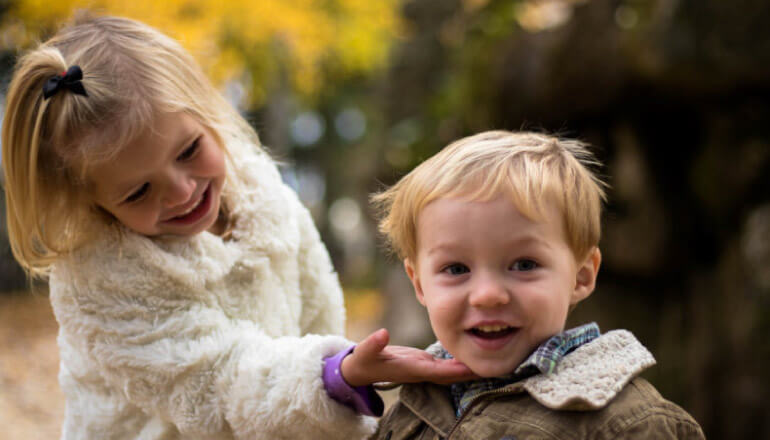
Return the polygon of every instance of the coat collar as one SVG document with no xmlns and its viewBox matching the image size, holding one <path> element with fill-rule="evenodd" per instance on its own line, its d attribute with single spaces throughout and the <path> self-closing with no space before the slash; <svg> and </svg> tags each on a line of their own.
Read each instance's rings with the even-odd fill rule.
<svg viewBox="0 0 770 440">
<path fill-rule="evenodd" d="M 556 410 L 593 410 L 602 408 L 622 390 L 624 386 L 645 369 L 655 364 L 655 360 L 651 353 L 627 330 L 615 330 L 607 333 L 590 343 L 583 345 L 561 360 L 553 374 L 532 376 L 523 382 L 523 387 L 533 398 L 546 407 Z"/>
<path fill-rule="evenodd" d="M 542 405 L 553 410 L 596 410 L 604 407 L 635 377 L 645 369 L 656 363 L 652 355 L 628 330 L 615 330 L 608 332 L 591 342 L 583 345 L 562 359 L 551 375 L 539 374 L 497 390 L 481 394 L 479 398 L 492 394 L 516 394 L 526 392 Z M 456 421 L 448 387 L 428 383 L 402 387 L 399 397 L 400 402 L 442 436 L 446 436 Z M 428 348 L 428 352 L 435 352 L 441 346 L 437 343 Z"/>
</svg>

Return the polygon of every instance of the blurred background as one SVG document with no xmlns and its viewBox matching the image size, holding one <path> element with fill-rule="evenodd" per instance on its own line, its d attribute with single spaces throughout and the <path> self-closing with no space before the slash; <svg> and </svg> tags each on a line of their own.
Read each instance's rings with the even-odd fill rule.
<svg viewBox="0 0 770 440">
<path fill-rule="evenodd" d="M 356 340 L 382 325 L 388 327 L 395 343 L 423 346 L 434 340 L 424 315 L 398 262 L 384 251 L 367 199 L 369 194 L 391 184 L 415 165 L 458 137 L 489 129 L 536 130 L 579 138 L 591 144 L 605 166 L 601 173 L 611 185 L 601 244 L 604 260 L 596 292 L 571 315 L 569 326 L 596 320 L 603 330 L 629 328 L 653 352 L 659 364 L 644 375 L 667 397 L 694 414 L 710 439 L 770 438 L 770 102 L 770 3 L 765 0 L 267 0 L 142 0 L 60 1 L 0 0 L 0 78 L 3 95 L 17 54 L 49 36 L 78 9 L 86 8 L 143 20 L 176 38 L 193 53 L 225 95 L 254 124 L 272 155 L 283 162 L 282 173 L 312 212 L 345 286 L 349 337 Z M 30 287 L 10 254 L 2 218 L 0 222 L 0 414 L 1 438 L 57 438 L 64 404 L 57 383 L 56 325 L 42 284 Z"/>
</svg>

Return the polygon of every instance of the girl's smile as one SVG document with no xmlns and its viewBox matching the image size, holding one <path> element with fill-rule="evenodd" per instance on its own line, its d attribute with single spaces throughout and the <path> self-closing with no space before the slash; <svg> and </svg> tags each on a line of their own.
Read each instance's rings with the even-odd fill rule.
<svg viewBox="0 0 770 440">
<path fill-rule="evenodd" d="M 211 186 L 210 183 L 204 190 L 203 194 L 198 197 L 190 207 L 178 215 L 175 215 L 164 222 L 175 224 L 190 224 L 195 222 L 204 216 L 210 210 L 211 204 L 210 190 Z"/>
<path fill-rule="evenodd" d="M 95 201 L 124 225 L 138 233 L 148 236 L 169 235 L 189 236 L 212 228 L 215 224 L 219 213 L 221 192 L 225 177 L 224 152 L 210 131 L 190 115 L 181 112 L 159 115 L 152 126 L 119 152 L 115 157 L 95 167 L 90 174 L 95 190 Z"/>
</svg>

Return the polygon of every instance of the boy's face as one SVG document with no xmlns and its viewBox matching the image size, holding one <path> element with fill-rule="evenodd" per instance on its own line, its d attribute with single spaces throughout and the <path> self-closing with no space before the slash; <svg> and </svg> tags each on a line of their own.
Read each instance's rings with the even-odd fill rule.
<svg viewBox="0 0 770 440">
<path fill-rule="evenodd" d="M 578 302 L 592 293 L 600 262 L 600 253 L 595 247 L 584 261 L 576 261 L 566 241 L 562 217 L 557 209 L 548 204 L 544 222 L 533 222 L 519 212 L 509 198 L 500 197 L 484 203 L 450 198 L 438 199 L 428 204 L 417 217 L 417 261 L 405 260 L 406 270 L 414 286 L 417 298 L 427 309 L 434 333 L 445 348 L 480 377 L 493 377 L 511 373 L 535 349 L 549 337 L 563 330 L 570 305 Z"/>
</svg>

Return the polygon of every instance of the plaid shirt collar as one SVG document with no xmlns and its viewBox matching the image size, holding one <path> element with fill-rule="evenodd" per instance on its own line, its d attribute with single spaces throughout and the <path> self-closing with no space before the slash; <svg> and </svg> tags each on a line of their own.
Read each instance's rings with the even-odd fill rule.
<svg viewBox="0 0 770 440">
<path fill-rule="evenodd" d="M 484 378 L 467 382 L 462 382 L 451 385 L 451 391 L 458 418 L 475 397 L 482 393 L 503 387 L 507 385 L 537 374 L 548 374 L 552 373 L 562 358 L 580 346 L 597 338 L 600 334 L 599 328 L 596 323 L 589 323 L 563 332 L 553 336 L 540 345 L 532 354 L 509 375 L 491 378 Z M 437 357 L 448 359 L 453 357 L 442 347 Z"/>
</svg>

